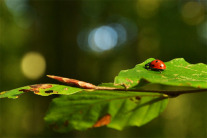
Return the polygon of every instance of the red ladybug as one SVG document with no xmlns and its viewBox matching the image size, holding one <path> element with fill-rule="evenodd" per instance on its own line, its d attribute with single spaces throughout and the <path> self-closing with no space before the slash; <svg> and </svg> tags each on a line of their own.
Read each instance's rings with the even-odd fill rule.
<svg viewBox="0 0 207 138">
<path fill-rule="evenodd" d="M 162 70 L 163 72 L 166 68 L 166 66 L 163 61 L 156 59 L 157 60 L 153 60 L 152 62 L 146 64 L 145 67 L 147 69 L 155 70 L 156 71 L 160 71 L 160 74 Z"/>
</svg>

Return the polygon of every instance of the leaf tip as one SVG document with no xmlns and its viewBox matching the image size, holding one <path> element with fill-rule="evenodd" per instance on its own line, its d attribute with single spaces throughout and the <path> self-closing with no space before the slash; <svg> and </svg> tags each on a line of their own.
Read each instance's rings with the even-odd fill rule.
<svg viewBox="0 0 207 138">
<path fill-rule="evenodd" d="M 55 78 L 55 76 L 53 75 L 45 75 L 50 78 Z"/>
</svg>

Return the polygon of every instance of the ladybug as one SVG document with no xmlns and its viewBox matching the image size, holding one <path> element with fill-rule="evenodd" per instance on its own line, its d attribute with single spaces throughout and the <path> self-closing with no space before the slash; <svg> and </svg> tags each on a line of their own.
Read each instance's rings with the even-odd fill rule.
<svg viewBox="0 0 207 138">
<path fill-rule="evenodd" d="M 146 64 L 145 67 L 146 69 L 150 69 L 156 71 L 160 71 L 160 73 L 163 73 L 161 71 L 164 71 L 166 68 L 166 66 L 163 61 L 157 59 L 155 60 L 154 60 Z"/>
</svg>

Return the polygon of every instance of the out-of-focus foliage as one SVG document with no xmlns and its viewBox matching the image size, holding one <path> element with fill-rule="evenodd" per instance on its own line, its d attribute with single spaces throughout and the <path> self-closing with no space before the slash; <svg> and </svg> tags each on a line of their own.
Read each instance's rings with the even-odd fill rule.
<svg viewBox="0 0 207 138">
<path fill-rule="evenodd" d="M 150 57 L 154 57 L 162 60 L 167 61 L 176 57 L 182 57 L 191 63 L 207 62 L 207 58 L 206 54 L 207 48 L 207 5 L 206 1 L 146 0 L 139 0 L 129 1 L 125 0 L 117 1 L 100 0 L 95 1 L 75 0 L 77 1 L 57 0 L 46 1 L 32 0 L 1 0 L 0 6 L 0 91 L 7 90 L 18 87 L 37 83 L 50 82 L 43 76 L 46 74 L 54 74 L 87 81 L 95 84 L 112 81 L 120 70 L 131 68 L 136 64 Z M 128 129 L 122 132 L 118 132 L 106 129 L 89 130 L 81 133 L 73 132 L 67 135 L 74 137 L 88 137 L 102 135 L 103 137 L 114 136 L 128 136 L 132 137 L 137 136 L 144 137 L 148 136 L 167 137 L 205 137 L 207 133 L 206 128 L 206 118 L 207 114 L 206 105 L 206 93 L 182 96 L 170 101 L 170 110 L 164 112 L 163 116 L 140 128 Z M 26 95 L 17 100 L 0 99 L 0 136 L 10 137 L 49 136 L 60 136 L 60 134 L 55 133 L 46 128 L 42 120 L 44 116 L 51 98 L 30 95 Z"/>
</svg>

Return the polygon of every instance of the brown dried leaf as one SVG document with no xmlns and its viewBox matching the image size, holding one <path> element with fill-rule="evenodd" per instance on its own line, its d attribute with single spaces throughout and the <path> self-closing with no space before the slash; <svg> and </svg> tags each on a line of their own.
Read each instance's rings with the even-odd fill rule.
<svg viewBox="0 0 207 138">
<path fill-rule="evenodd" d="M 60 76 L 48 75 L 47 74 L 48 77 L 59 81 L 67 84 L 71 86 L 71 85 L 76 86 L 81 88 L 90 89 L 95 89 L 96 87 L 96 86 L 90 83 L 88 83 L 86 82 L 73 79 L 61 77 Z"/>
<path fill-rule="evenodd" d="M 104 126 L 109 124 L 111 120 L 111 115 L 109 114 L 107 114 L 105 115 L 96 122 L 93 126 L 94 127 L 99 127 Z"/>
</svg>

